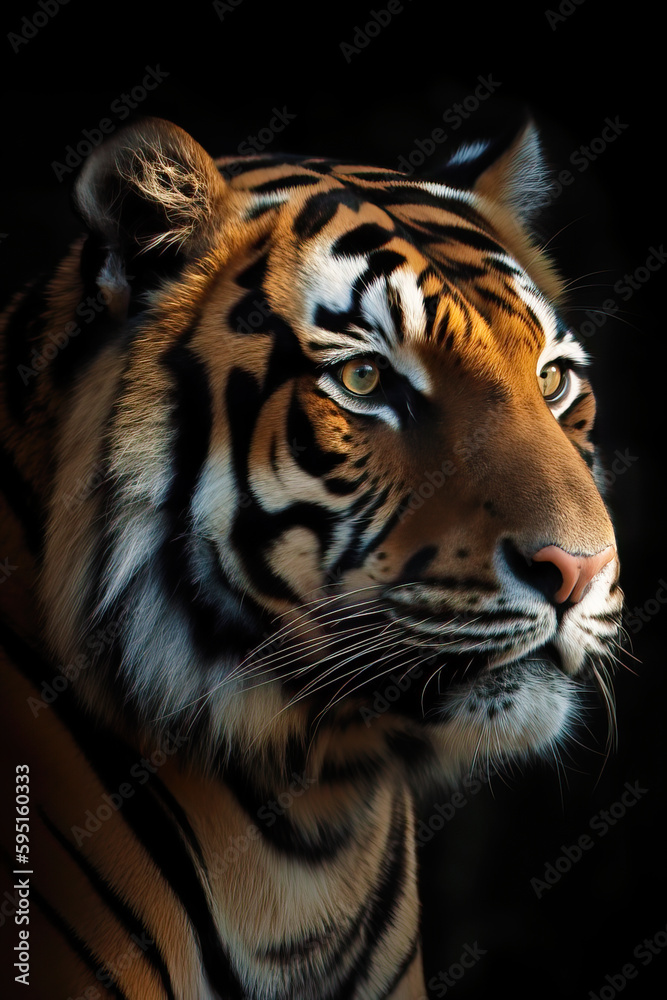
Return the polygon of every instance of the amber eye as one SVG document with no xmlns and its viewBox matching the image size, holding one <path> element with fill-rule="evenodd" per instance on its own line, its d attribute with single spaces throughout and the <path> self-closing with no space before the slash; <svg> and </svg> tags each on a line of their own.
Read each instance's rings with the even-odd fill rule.
<svg viewBox="0 0 667 1000">
<path fill-rule="evenodd" d="M 355 359 L 345 363 L 340 372 L 340 378 L 345 388 L 350 392 L 356 395 L 369 395 L 378 387 L 380 380 L 379 370 L 375 363 L 366 359 Z"/>
<path fill-rule="evenodd" d="M 569 382 L 569 376 L 567 371 L 558 363 L 554 362 L 544 366 L 538 377 L 538 383 L 543 396 L 549 403 L 554 401 L 564 394 Z"/>
</svg>

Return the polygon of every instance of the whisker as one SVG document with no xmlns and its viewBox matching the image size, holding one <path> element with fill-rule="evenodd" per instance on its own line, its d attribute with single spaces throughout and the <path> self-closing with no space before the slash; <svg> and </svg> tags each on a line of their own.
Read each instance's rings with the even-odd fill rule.
<svg viewBox="0 0 667 1000">
<path fill-rule="evenodd" d="M 328 711 L 332 710 L 344 697 L 348 697 L 365 684 L 363 681 L 354 687 L 344 691 L 345 683 L 341 686 L 332 698 L 327 704 L 318 714 L 317 719 Z M 421 656 L 415 655 L 406 663 L 401 664 L 401 667 L 405 669 L 401 679 L 405 677 L 414 663 L 420 662 Z M 382 677 L 399 668 L 396 664 L 392 665 L 376 674 L 373 679 L 376 681 Z M 356 673 L 356 671 L 350 671 L 346 676 Z M 373 663 L 373 668 L 377 665 Z M 386 657 L 381 658 L 386 660 Z"/>
</svg>

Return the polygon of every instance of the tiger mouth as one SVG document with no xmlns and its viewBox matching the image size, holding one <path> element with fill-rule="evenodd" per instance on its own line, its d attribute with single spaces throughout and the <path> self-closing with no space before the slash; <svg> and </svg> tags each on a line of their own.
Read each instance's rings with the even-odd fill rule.
<svg viewBox="0 0 667 1000">
<path fill-rule="evenodd" d="M 512 698 L 520 692 L 527 675 L 569 680 L 558 651 L 553 643 L 549 642 L 515 658 L 498 663 L 481 658 L 474 664 L 464 657 L 434 656 L 432 662 L 404 673 L 397 671 L 368 684 L 374 689 L 368 695 L 375 708 L 390 705 L 395 712 L 426 721 L 448 721 L 455 713 L 455 707 L 465 705 L 465 711 L 472 714 L 482 710 L 490 718 L 512 708 Z"/>
<path fill-rule="evenodd" d="M 281 679 L 289 694 L 300 700 L 307 696 L 321 713 L 347 700 L 360 704 L 388 704 L 394 713 L 425 720 L 442 715 L 444 705 L 453 692 L 471 690 L 476 687 L 490 691 L 493 684 L 511 676 L 519 685 L 522 672 L 538 663 L 543 672 L 567 675 L 561 654 L 554 642 L 554 622 L 544 623 L 536 630 L 534 621 L 526 619 L 523 641 L 509 635 L 506 642 L 478 642 L 474 648 L 452 651 L 446 639 L 401 631 L 397 635 L 385 610 L 376 607 L 366 610 L 367 619 L 362 627 L 345 629 L 339 620 L 322 627 L 321 643 L 311 639 L 304 642 L 301 665 L 282 673 Z"/>
<path fill-rule="evenodd" d="M 327 595 L 309 606 L 306 615 L 289 620 L 286 643 L 278 655 L 278 676 L 290 702 L 307 703 L 314 716 L 333 718 L 341 710 L 346 718 L 358 712 L 363 720 L 401 718 L 418 725 L 431 725 L 465 734 L 464 743 L 475 733 L 483 746 L 488 740 L 511 751 L 555 740 L 579 710 L 582 692 L 598 687 L 607 701 L 604 661 L 608 656 L 608 637 L 591 633 L 579 606 L 552 607 L 538 595 L 527 595 L 519 607 L 505 594 L 480 596 L 475 610 L 462 594 L 447 595 L 451 600 L 440 599 L 437 615 L 424 601 L 397 606 L 390 592 L 368 588 L 351 602 L 349 594 Z"/>
</svg>

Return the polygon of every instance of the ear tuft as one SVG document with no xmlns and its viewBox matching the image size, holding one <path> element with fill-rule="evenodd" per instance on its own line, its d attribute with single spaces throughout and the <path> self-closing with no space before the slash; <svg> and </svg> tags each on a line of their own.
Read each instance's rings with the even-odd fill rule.
<svg viewBox="0 0 667 1000">
<path fill-rule="evenodd" d="M 533 121 L 524 119 L 520 129 L 498 135 L 492 139 L 486 138 L 465 142 L 435 171 L 427 175 L 431 179 L 455 187 L 474 191 L 507 210 L 522 224 L 529 223 L 550 200 L 551 173 L 543 155 L 538 131 Z"/>
<path fill-rule="evenodd" d="M 492 201 L 506 206 L 521 223 L 529 223 L 550 200 L 551 173 L 544 157 L 538 131 L 534 123 L 529 121 L 505 151 L 485 170 L 480 174 L 473 189 Z"/>
<path fill-rule="evenodd" d="M 224 194 L 224 183 L 211 158 L 187 133 L 171 123 L 157 119 L 146 119 L 123 130 L 89 156 L 76 183 L 74 194 L 75 206 L 91 230 L 101 236 L 108 250 L 126 260 L 144 254 L 169 251 L 190 256 L 205 249 L 209 242 Z"/>
</svg>

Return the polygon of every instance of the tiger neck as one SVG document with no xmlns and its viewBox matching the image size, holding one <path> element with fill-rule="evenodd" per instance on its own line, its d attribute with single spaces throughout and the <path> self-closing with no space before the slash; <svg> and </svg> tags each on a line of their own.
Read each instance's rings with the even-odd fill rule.
<svg viewBox="0 0 667 1000">
<path fill-rule="evenodd" d="M 185 810 L 192 828 L 194 852 L 201 857 L 220 924 L 217 929 L 228 945 L 233 964 L 248 970 L 261 984 L 261 970 L 268 957 L 279 963 L 285 979 L 296 992 L 315 983 L 345 985 L 354 997 L 367 979 L 384 983 L 387 970 L 414 965 L 415 985 L 419 980 L 419 911 L 412 797 L 398 767 L 368 767 L 365 774 L 354 767 L 330 767 L 325 760 L 317 773 L 296 771 L 268 792 L 264 776 L 231 764 L 217 779 L 203 778 L 168 764 L 160 778 Z M 280 913 L 299 914 L 287 940 L 276 936 Z M 248 900 L 264 900 L 261 906 L 248 907 Z"/>
</svg>

